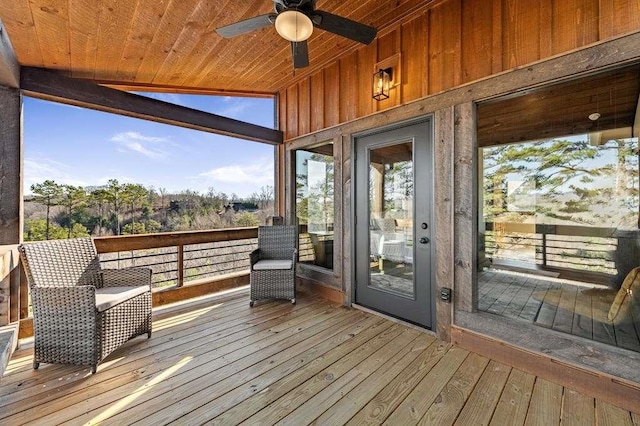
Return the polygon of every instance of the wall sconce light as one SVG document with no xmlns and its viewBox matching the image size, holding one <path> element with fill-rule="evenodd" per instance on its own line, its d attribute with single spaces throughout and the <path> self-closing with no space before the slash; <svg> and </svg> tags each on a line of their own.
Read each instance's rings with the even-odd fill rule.
<svg viewBox="0 0 640 426">
<path fill-rule="evenodd" d="M 382 68 L 373 74 L 373 99 L 379 101 L 387 99 L 390 97 L 391 82 L 393 78 L 393 71 L 391 67 L 383 69 Z"/>
</svg>

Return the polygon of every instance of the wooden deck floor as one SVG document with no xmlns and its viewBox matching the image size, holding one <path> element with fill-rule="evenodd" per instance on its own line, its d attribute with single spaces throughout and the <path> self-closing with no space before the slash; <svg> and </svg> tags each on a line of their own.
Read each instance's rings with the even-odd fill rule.
<svg viewBox="0 0 640 426">
<path fill-rule="evenodd" d="M 478 310 L 529 322 L 547 328 L 634 351 L 640 353 L 640 312 L 631 311 L 628 318 L 623 318 L 621 314 L 615 322 L 608 321 L 607 315 L 617 292 L 602 286 L 582 284 L 570 281 L 509 271 L 489 270 L 478 274 L 479 291 Z"/>
<path fill-rule="evenodd" d="M 500 425 L 513 424 L 566 425 L 640 425 L 640 416 L 475 354 L 439 341 L 430 335 L 361 311 L 339 307 L 311 297 L 301 297 L 295 307 L 285 302 L 264 303 L 250 309 L 246 292 L 207 301 L 205 305 L 193 303 L 155 313 L 154 334 L 151 339 L 137 338 L 113 354 L 91 375 L 88 368 L 43 364 L 38 372 L 31 369 L 32 350 L 26 347 L 14 354 L 7 371 L 0 381 L 0 424 L 132 424 L 201 424 L 207 422 L 218 424 L 340 424 L 383 423 L 399 425 L 419 424 Z"/>
</svg>

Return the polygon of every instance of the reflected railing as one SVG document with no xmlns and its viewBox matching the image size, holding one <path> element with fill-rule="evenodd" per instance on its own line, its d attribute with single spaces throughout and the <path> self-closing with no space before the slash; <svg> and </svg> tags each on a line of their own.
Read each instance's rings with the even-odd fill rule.
<svg viewBox="0 0 640 426">
<path fill-rule="evenodd" d="M 544 270 L 558 272 L 571 279 L 613 285 L 619 284 L 629 271 L 637 266 L 639 231 L 613 228 L 566 225 L 534 224 L 506 222 L 486 222 L 484 236 L 481 240 L 481 252 L 485 254 L 479 260 L 481 266 L 490 259 L 494 266 L 516 267 L 526 265 Z"/>
</svg>

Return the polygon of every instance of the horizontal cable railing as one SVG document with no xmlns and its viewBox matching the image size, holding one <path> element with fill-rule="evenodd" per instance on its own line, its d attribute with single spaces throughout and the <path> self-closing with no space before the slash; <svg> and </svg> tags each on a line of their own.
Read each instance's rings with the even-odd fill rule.
<svg viewBox="0 0 640 426">
<path fill-rule="evenodd" d="M 110 237 L 98 237 L 94 240 L 104 268 L 118 268 L 136 266 L 150 267 L 153 271 L 153 288 L 162 288 L 172 286 L 180 286 L 189 281 L 210 278 L 231 273 L 249 270 L 249 253 L 257 247 L 257 228 L 237 228 L 206 231 L 193 231 Z"/>
</svg>

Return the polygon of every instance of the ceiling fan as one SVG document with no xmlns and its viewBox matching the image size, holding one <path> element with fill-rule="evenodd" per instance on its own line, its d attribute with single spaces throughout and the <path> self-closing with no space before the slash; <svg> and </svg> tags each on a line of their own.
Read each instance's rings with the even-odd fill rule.
<svg viewBox="0 0 640 426">
<path fill-rule="evenodd" d="M 316 0 L 273 0 L 275 13 L 262 15 L 215 29 L 221 37 L 230 38 L 274 24 L 276 30 L 282 37 L 291 42 L 293 61 L 294 68 L 302 68 L 309 65 L 307 40 L 311 35 L 315 27 L 364 44 L 371 44 L 378 31 L 373 27 L 336 15 L 320 10 L 315 9 Z"/>
</svg>

